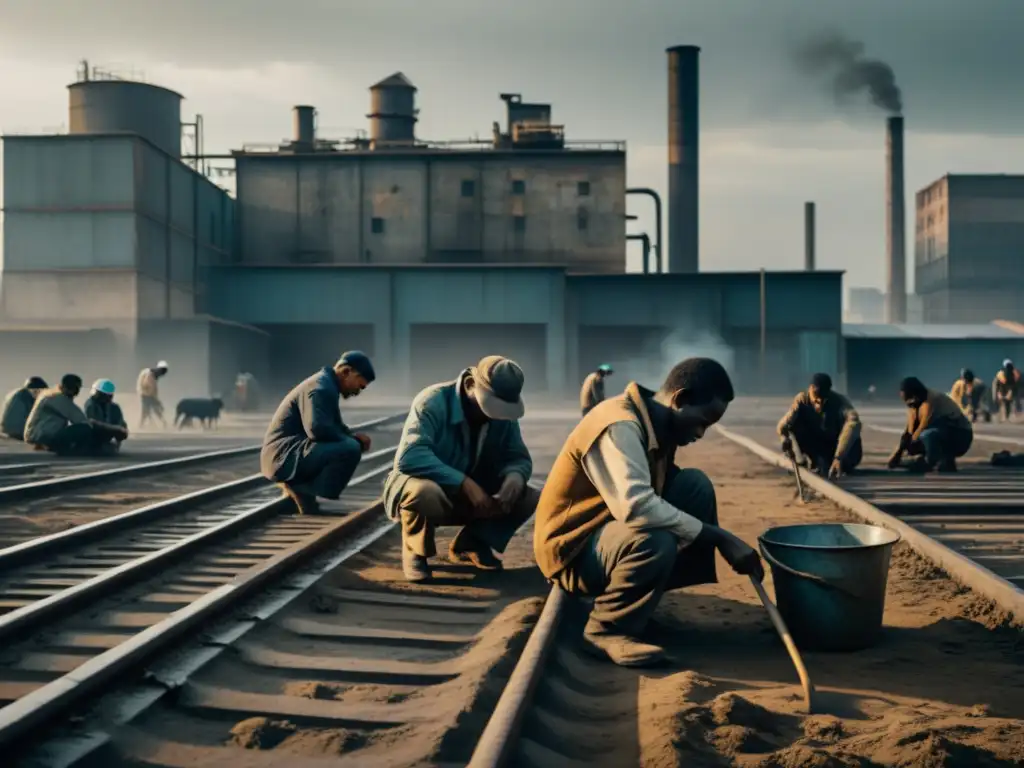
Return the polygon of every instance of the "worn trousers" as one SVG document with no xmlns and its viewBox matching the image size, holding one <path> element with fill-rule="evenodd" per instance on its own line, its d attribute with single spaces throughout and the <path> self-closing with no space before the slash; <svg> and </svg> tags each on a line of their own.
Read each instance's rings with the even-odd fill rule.
<svg viewBox="0 0 1024 768">
<path fill-rule="evenodd" d="M 589 538 L 585 547 L 554 579 L 569 594 L 595 598 L 585 634 L 611 634 L 639 637 L 666 590 L 717 582 L 714 546 L 698 540 L 680 550 L 678 538 L 667 529 L 637 530 L 618 520 L 612 520 L 600 528 Z M 708 476 L 698 469 L 671 467 L 667 476 L 663 498 L 677 508 L 711 525 L 718 525 L 717 504 L 714 487 Z"/>
<path fill-rule="evenodd" d="M 60 455 L 71 455 L 82 456 L 101 455 L 107 448 L 119 443 L 123 434 L 99 424 L 81 423 L 66 426 L 46 442 L 45 447 L 49 450 Z"/>
<path fill-rule="evenodd" d="M 159 420 L 164 421 L 164 410 L 161 401 L 155 396 L 140 395 L 141 410 L 140 425 L 144 425 L 149 419 L 155 416 Z"/>
<path fill-rule="evenodd" d="M 811 424 L 804 420 L 797 420 L 791 429 L 794 444 L 800 455 L 813 461 L 816 467 L 823 470 L 827 469 L 833 460 L 838 446 L 839 435 L 832 435 L 828 434 L 816 424 Z M 848 472 L 859 465 L 863 457 L 863 446 L 859 437 L 850 447 L 842 462 L 843 471 Z"/>
<path fill-rule="evenodd" d="M 525 486 L 520 496 L 507 514 L 487 519 L 473 519 L 471 508 L 456 488 L 445 488 L 429 480 L 409 477 L 405 479 L 398 501 L 398 511 L 402 527 L 403 546 L 417 555 L 430 558 L 436 554 L 435 534 L 437 526 L 463 526 L 460 535 L 466 535 L 498 552 L 504 552 L 509 542 L 521 526 L 534 514 L 540 493 L 530 486 Z"/>
<path fill-rule="evenodd" d="M 923 455 L 927 463 L 931 466 L 935 466 L 943 462 L 947 462 L 963 456 L 967 453 L 973 443 L 973 430 L 938 426 L 926 429 L 921 433 L 919 439 L 911 444 L 907 452 L 911 455 Z"/>
<path fill-rule="evenodd" d="M 360 461 L 362 453 L 361 444 L 354 438 L 346 438 L 337 442 L 325 443 L 309 442 L 299 459 L 295 476 L 285 484 L 297 493 L 329 499 L 338 499 L 351 480 Z"/>
</svg>

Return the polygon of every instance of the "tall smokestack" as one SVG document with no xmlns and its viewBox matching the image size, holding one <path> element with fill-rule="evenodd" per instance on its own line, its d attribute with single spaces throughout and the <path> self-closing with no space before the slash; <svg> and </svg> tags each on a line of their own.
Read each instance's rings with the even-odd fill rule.
<svg viewBox="0 0 1024 768">
<path fill-rule="evenodd" d="M 675 46 L 667 50 L 669 63 L 668 147 L 669 151 L 669 245 L 667 268 L 668 273 L 697 273 L 699 266 L 699 46 Z"/>
<path fill-rule="evenodd" d="M 906 323 L 905 203 L 904 180 L 904 121 L 902 116 L 892 116 L 887 119 L 886 196 L 887 278 L 887 319 L 889 323 Z"/>
<path fill-rule="evenodd" d="M 815 240 L 815 202 L 805 202 L 804 219 L 805 259 L 805 271 L 814 271 L 816 267 Z"/>
<path fill-rule="evenodd" d="M 306 105 L 298 105 L 293 108 L 293 142 L 311 149 L 315 139 L 315 107 Z"/>
</svg>

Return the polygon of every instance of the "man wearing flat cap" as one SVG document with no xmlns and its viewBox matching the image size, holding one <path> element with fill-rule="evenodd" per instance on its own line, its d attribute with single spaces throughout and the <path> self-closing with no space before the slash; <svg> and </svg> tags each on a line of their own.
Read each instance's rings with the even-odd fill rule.
<svg viewBox="0 0 1024 768">
<path fill-rule="evenodd" d="M 471 565 L 481 570 L 500 570 L 503 564 L 494 551 L 503 552 L 518 528 L 532 516 L 540 493 L 526 485 L 532 474 L 532 460 L 522 438 L 518 421 L 525 411 L 521 395 L 525 377 L 518 363 L 500 356 L 489 356 L 462 372 L 456 380 L 431 386 L 417 394 L 405 423 L 394 466 L 384 485 L 384 503 L 388 516 L 402 525 L 403 569 L 407 581 L 421 582 L 431 577 L 428 559 L 436 554 L 434 535 L 437 526 L 455 525 L 463 526 L 451 542 L 448 555 L 452 562 Z"/>
<path fill-rule="evenodd" d="M 261 469 L 264 476 L 280 485 L 286 495 L 294 501 L 299 513 L 314 514 L 319 511 L 317 498 L 338 499 L 352 477 L 363 453 L 370 448 L 370 438 L 364 434 L 352 432 L 342 419 L 339 400 L 357 396 L 376 378 L 370 359 L 360 351 L 350 351 L 343 354 L 333 367 L 326 367 L 297 385 L 282 401 L 272 419 L 264 438 L 261 454 Z"/>
</svg>

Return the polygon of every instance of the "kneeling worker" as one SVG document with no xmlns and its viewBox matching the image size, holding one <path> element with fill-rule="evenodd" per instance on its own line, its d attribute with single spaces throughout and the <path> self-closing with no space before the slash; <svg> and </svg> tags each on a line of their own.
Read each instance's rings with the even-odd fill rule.
<svg viewBox="0 0 1024 768">
<path fill-rule="evenodd" d="M 829 479 L 835 479 L 855 468 L 862 461 L 861 424 L 857 411 L 845 396 L 832 390 L 831 377 L 824 373 L 818 373 L 813 376 L 808 390 L 798 393 L 789 410 L 778 424 L 777 431 L 782 440 L 782 451 L 795 459 L 793 444 L 808 467 L 820 474 L 828 474 Z"/>
<path fill-rule="evenodd" d="M 535 556 L 542 573 L 571 594 L 595 597 L 593 609 L 584 631 L 584 647 L 593 654 L 625 666 L 645 666 L 663 661 L 663 649 L 639 639 L 665 590 L 717 582 L 715 550 L 739 573 L 764 578 L 763 566 L 754 548 L 718 526 L 716 494 L 710 479 L 698 469 L 679 469 L 673 461 L 677 449 L 702 438 L 707 428 L 720 420 L 735 395 L 726 370 L 714 360 L 693 357 L 674 366 L 657 394 L 630 382 L 623 394 L 606 401 L 585 416 L 569 436 L 547 478 L 536 512 L 534 543 Z"/>
<path fill-rule="evenodd" d="M 82 379 L 74 374 L 65 374 L 59 387 L 42 392 L 36 400 L 25 427 L 25 442 L 60 455 L 89 456 L 103 454 L 113 439 L 124 434 L 121 428 L 88 418 L 74 402 L 81 390 Z"/>
<path fill-rule="evenodd" d="M 580 398 L 581 413 L 584 417 L 588 412 L 605 399 L 605 379 L 614 372 L 611 366 L 607 364 L 601 364 L 597 370 L 589 374 L 584 381 L 581 389 Z"/>
<path fill-rule="evenodd" d="M 109 440 L 105 447 L 116 454 L 119 450 L 122 442 L 128 438 L 128 427 L 119 404 L 113 402 L 115 391 L 115 386 L 113 382 L 107 379 L 100 379 L 93 383 L 90 397 L 86 401 L 84 412 L 89 419 L 95 422 L 105 424 L 117 431 Z"/>
<path fill-rule="evenodd" d="M 4 402 L 2 416 L 0 420 L 0 431 L 7 437 L 18 440 L 23 440 L 26 423 L 36 400 L 40 392 L 47 389 L 48 385 L 41 377 L 33 376 L 28 379 L 22 388 L 13 391 L 8 394 Z"/>
<path fill-rule="evenodd" d="M 436 526 L 463 525 L 449 545 L 450 561 L 470 565 L 481 570 L 500 570 L 503 564 L 494 553 L 503 552 L 514 534 L 533 514 L 539 494 L 527 485 L 532 473 L 532 460 L 522 438 L 518 421 L 526 411 L 521 396 L 525 377 L 518 363 L 500 356 L 487 356 L 476 365 L 463 371 L 455 381 L 430 386 L 415 397 L 403 431 L 394 466 L 383 487 L 386 513 L 402 525 L 404 576 L 413 583 L 431 578 L 427 559 L 436 554 L 435 535 Z"/>
<path fill-rule="evenodd" d="M 962 369 L 960 378 L 954 382 L 950 392 L 950 397 L 957 404 L 972 423 L 977 422 L 979 413 L 985 421 L 991 421 L 991 411 L 986 406 L 986 398 L 987 390 L 985 384 L 975 376 L 970 369 Z"/>
<path fill-rule="evenodd" d="M 888 460 L 888 467 L 893 470 L 900 465 L 904 451 L 919 458 L 907 468 L 913 471 L 926 472 L 936 469 L 941 472 L 956 471 L 956 459 L 965 455 L 970 448 L 973 440 L 973 427 L 960 408 L 948 395 L 929 389 L 918 378 L 908 377 L 900 383 L 900 394 L 908 409 L 908 421 L 897 448 Z"/>
<path fill-rule="evenodd" d="M 281 486 L 286 496 L 292 499 L 300 514 L 316 514 L 320 509 L 316 498 L 338 499 L 352 477 L 363 453 L 369 449 L 371 440 L 367 435 L 354 432 L 343 422 L 338 399 L 357 396 L 376 378 L 370 359 L 360 351 L 350 351 L 343 354 L 333 368 L 326 367 L 297 385 L 284 399 L 276 410 L 264 438 L 260 460 L 263 475 Z"/>
</svg>

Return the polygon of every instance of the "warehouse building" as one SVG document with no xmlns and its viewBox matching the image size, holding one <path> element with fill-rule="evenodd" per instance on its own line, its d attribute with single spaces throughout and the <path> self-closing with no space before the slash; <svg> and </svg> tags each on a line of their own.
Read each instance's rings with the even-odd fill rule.
<svg viewBox="0 0 1024 768">
<path fill-rule="evenodd" d="M 1002 175 L 950 175 L 942 177 L 916 194 L 915 290 L 922 298 L 924 321 L 928 323 L 986 323 L 995 319 L 1024 320 L 1024 269 L 1021 264 L 1024 253 L 1024 176 Z"/>
</svg>

